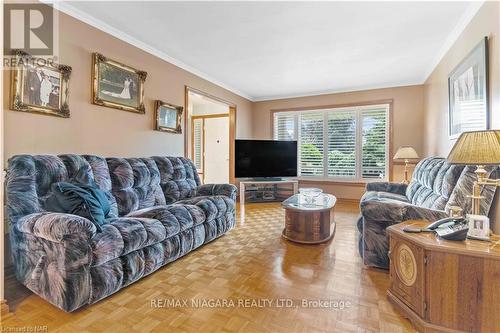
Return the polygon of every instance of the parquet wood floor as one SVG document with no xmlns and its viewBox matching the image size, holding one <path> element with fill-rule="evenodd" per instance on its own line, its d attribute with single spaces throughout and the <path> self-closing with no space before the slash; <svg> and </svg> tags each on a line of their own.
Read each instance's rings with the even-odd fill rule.
<svg viewBox="0 0 500 333">
<path fill-rule="evenodd" d="M 320 245 L 299 245 L 285 241 L 280 237 L 284 223 L 284 212 L 278 203 L 247 204 L 244 210 L 238 208 L 238 219 L 236 227 L 226 235 L 208 244 L 96 304 L 72 313 L 64 313 L 35 295 L 31 294 L 9 304 L 15 304 L 14 313 L 2 319 L 3 330 L 14 327 L 47 327 L 47 332 L 413 332 L 409 322 L 397 314 L 385 297 L 389 282 L 389 277 L 386 271 L 364 268 L 357 252 L 357 234 L 355 223 L 358 212 L 357 205 L 352 203 L 338 203 L 336 209 L 337 230 L 332 242 Z M 305 308 L 301 306 L 303 298 L 310 301 L 327 300 L 332 302 L 330 308 Z M 196 308 L 192 301 L 206 299 L 205 305 L 222 305 L 215 308 Z M 259 307 L 243 307 L 243 302 L 258 302 Z M 281 306 L 293 302 L 293 307 L 279 307 L 276 299 L 283 299 Z M 345 308 L 340 309 L 334 301 L 344 301 Z M 184 299 L 188 302 L 188 307 L 181 306 Z M 166 304 L 172 300 L 178 300 L 177 304 Z M 10 281 L 9 288 L 17 288 Z"/>
</svg>

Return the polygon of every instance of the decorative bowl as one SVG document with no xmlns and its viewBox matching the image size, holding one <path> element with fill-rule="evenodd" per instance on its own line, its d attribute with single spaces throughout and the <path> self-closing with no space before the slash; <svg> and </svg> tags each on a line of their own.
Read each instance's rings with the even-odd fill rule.
<svg viewBox="0 0 500 333">
<path fill-rule="evenodd" d="M 322 194 L 323 190 L 318 188 L 300 188 L 299 191 L 300 194 L 303 195 L 306 201 L 306 203 L 312 203 L 313 200 L 317 197 Z"/>
</svg>

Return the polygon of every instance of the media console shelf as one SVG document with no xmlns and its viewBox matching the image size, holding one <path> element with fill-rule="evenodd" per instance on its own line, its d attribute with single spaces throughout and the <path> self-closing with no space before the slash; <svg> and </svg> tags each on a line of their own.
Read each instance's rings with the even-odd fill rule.
<svg viewBox="0 0 500 333">
<path fill-rule="evenodd" d="M 298 180 L 248 180 L 240 182 L 240 204 L 262 202 L 272 202 L 283 201 L 294 194 L 298 193 Z"/>
</svg>

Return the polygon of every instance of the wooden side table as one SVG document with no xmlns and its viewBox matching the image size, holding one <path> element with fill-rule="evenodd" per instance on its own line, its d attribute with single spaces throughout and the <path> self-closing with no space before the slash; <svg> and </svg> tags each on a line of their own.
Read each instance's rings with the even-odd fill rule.
<svg viewBox="0 0 500 333">
<path fill-rule="evenodd" d="M 498 317 L 500 310 L 500 240 L 485 242 L 476 240 L 456 241 L 448 241 L 439 238 L 432 233 L 407 233 L 402 230 L 407 225 L 423 228 L 428 225 L 428 221 L 408 221 L 387 228 L 390 238 L 390 287 L 387 293 L 389 299 L 413 324 L 419 332 L 500 332 L 500 321 Z"/>
</svg>

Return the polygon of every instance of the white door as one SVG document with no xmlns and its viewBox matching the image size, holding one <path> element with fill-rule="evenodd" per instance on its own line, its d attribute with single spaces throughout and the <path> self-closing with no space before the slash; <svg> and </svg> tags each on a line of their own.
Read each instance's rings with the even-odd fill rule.
<svg viewBox="0 0 500 333">
<path fill-rule="evenodd" d="M 205 132 L 204 145 L 205 167 L 204 184 L 218 184 L 229 183 L 229 117 L 218 117 L 216 118 L 205 118 L 204 128 Z"/>
</svg>

